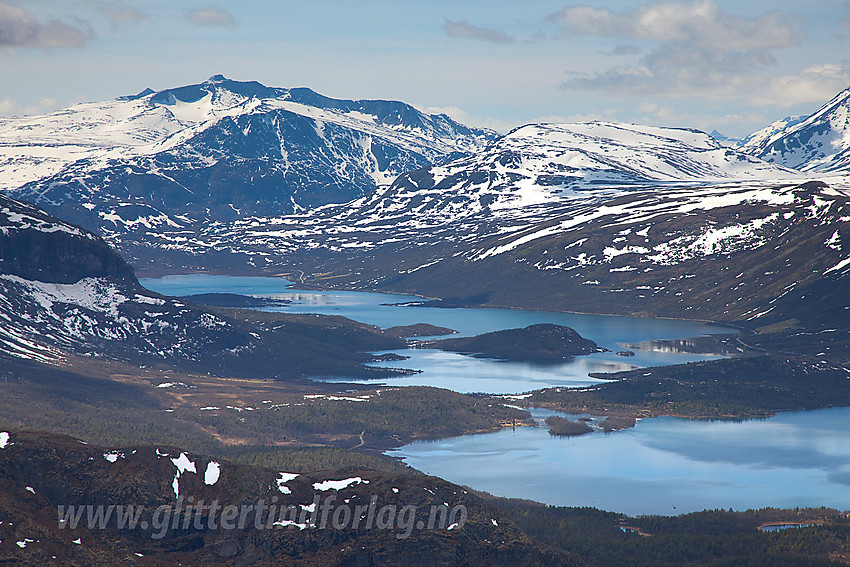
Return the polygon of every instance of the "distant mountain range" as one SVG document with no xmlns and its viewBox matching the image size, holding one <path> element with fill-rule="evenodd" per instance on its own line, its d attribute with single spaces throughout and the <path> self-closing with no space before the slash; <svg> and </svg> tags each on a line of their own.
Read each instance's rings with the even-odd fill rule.
<svg viewBox="0 0 850 567">
<path fill-rule="evenodd" d="M 225 222 L 249 215 L 290 213 L 332 203 L 341 203 L 369 193 L 404 172 L 477 151 L 497 136 L 495 132 L 465 127 L 444 115 L 428 115 L 402 102 L 366 100 L 354 101 L 328 98 L 306 88 L 270 88 L 255 82 L 237 82 L 217 74 L 204 83 L 156 92 L 149 90 L 113 101 L 83 104 L 42 116 L 0 119 L 0 190 L 43 207 L 65 219 L 106 235 L 190 227 L 211 222 Z"/>
<path fill-rule="evenodd" d="M 740 148 L 726 147 L 700 131 L 601 122 L 526 125 L 498 138 L 491 132 L 467 128 L 443 116 L 430 116 L 399 102 L 334 100 L 305 89 L 280 89 L 216 76 L 201 84 L 86 105 L 49 115 L 0 121 L 0 154 L 9 194 L 41 203 L 51 212 L 100 233 L 137 267 L 149 273 L 198 269 L 286 273 L 305 284 L 405 291 L 440 297 L 458 297 L 475 289 L 492 304 L 555 309 L 747 321 L 752 325 L 810 318 L 816 312 L 805 307 L 811 286 L 833 286 L 850 268 L 847 228 L 850 166 L 846 163 L 850 93 L 846 90 L 809 118 L 789 118 L 747 138 Z M 844 312 L 845 297 L 833 293 L 828 304 Z"/>
</svg>

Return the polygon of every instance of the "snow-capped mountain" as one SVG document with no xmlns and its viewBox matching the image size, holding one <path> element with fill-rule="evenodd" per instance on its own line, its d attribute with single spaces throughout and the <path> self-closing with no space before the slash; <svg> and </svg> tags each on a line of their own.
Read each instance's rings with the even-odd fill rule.
<svg viewBox="0 0 850 567">
<path fill-rule="evenodd" d="M 735 138 L 727 136 L 715 129 L 709 134 L 712 138 L 725 147 L 730 147 L 735 148 L 739 146 L 742 140 L 738 138 Z"/>
<path fill-rule="evenodd" d="M 4 319 L 0 332 L 0 351 L 9 355 L 46 362 L 59 360 L 64 352 L 82 356 L 99 356 L 103 351 L 124 359 L 140 355 L 164 360 L 172 356 L 197 360 L 204 349 L 202 343 L 215 342 L 212 334 L 220 334 L 235 347 L 249 348 L 249 336 L 242 336 L 237 342 L 233 327 L 219 318 L 188 307 L 178 301 L 147 292 L 137 282 L 131 268 L 99 238 L 79 228 L 57 220 L 36 207 L 0 195 L 0 318 Z"/>
<path fill-rule="evenodd" d="M 571 124 L 532 124 L 516 129 L 475 155 L 400 176 L 383 198 L 399 203 L 414 197 L 456 202 L 463 197 L 471 202 L 467 210 L 523 210 L 530 206 L 548 203 L 561 203 L 599 190 L 609 195 L 619 191 L 664 184 L 708 184 L 734 180 L 793 179 L 795 173 L 732 149 L 723 147 L 709 136 L 699 131 L 603 122 Z"/>
<path fill-rule="evenodd" d="M 150 91 L 108 102 L 82 104 L 46 115 L 0 120 L 0 189 L 12 196 L 33 202 L 68 220 L 105 234 L 187 227 L 199 222 L 227 221 L 250 214 L 282 214 L 359 197 L 392 180 L 401 173 L 478 150 L 496 136 L 494 132 L 468 128 L 443 115 L 427 115 L 402 102 L 364 100 L 358 101 L 330 99 L 305 88 L 270 88 L 255 82 L 237 82 L 218 75 L 200 84 L 156 92 Z"/>
<path fill-rule="evenodd" d="M 722 147 L 697 132 L 602 124 L 582 125 L 537 125 L 521 128 L 476 155 L 401 175 L 393 185 L 342 206 L 328 206 L 306 213 L 276 217 L 250 217 L 225 225 L 210 226 L 189 237 L 170 231 L 152 237 L 150 243 L 157 252 L 134 249 L 140 266 L 172 254 L 177 265 L 200 260 L 224 269 L 244 262 L 271 273 L 284 272 L 321 286 L 402 291 L 438 297 L 461 297 L 476 289 L 489 303 L 551 309 L 745 321 L 757 325 L 785 319 L 809 319 L 828 305 L 844 319 L 850 298 L 828 292 L 850 275 L 850 250 L 844 242 L 850 219 L 850 183 L 834 178 L 828 184 Z M 612 132 L 620 136 L 629 133 L 629 144 L 617 144 Z M 581 144 L 572 144 L 578 132 L 585 136 Z"/>
<path fill-rule="evenodd" d="M 602 192 L 499 214 L 484 209 L 452 217 L 449 198 L 441 216 L 417 215 L 417 206 L 428 202 L 428 192 L 398 202 L 398 209 L 321 210 L 322 215 L 241 221 L 229 227 L 214 227 L 190 247 L 191 253 L 203 254 L 203 241 L 227 242 L 227 253 L 209 257 L 211 261 L 250 255 L 271 271 L 286 271 L 297 265 L 303 282 L 327 287 L 390 290 L 436 297 L 465 297 L 472 289 L 488 303 L 543 309 L 678 317 L 747 322 L 756 326 L 789 319 L 806 320 L 819 317 L 837 322 L 847 319 L 850 297 L 843 291 L 850 274 L 850 184 L 738 182 L 733 184 L 657 186 L 610 194 Z M 470 203 L 459 201 L 459 210 Z"/>
<path fill-rule="evenodd" d="M 166 254 L 181 254 L 181 264 L 202 256 L 208 261 L 242 261 L 259 268 L 275 266 L 284 270 L 286 261 L 281 256 L 307 249 L 312 253 L 366 251 L 373 246 L 425 241 L 432 245 L 444 240 L 458 246 L 536 222 L 542 222 L 583 204 L 598 203 L 623 193 L 660 186 L 705 186 L 742 179 L 789 179 L 800 174 L 721 146 L 704 133 L 694 131 L 597 122 L 584 124 L 538 124 L 521 127 L 474 155 L 400 175 L 393 184 L 339 207 L 331 205 L 310 212 L 281 216 L 249 216 L 226 224 L 208 225 L 191 234 L 178 230 L 164 230 L 148 236 L 148 242 L 158 250 L 152 255 L 140 245 L 124 241 L 118 246 L 141 266 Z M 407 265 L 420 253 L 411 247 Z"/>
<path fill-rule="evenodd" d="M 784 130 L 798 124 L 807 118 L 805 114 L 786 117 L 776 121 L 758 131 L 747 136 L 737 142 L 736 146 L 742 150 L 746 151 L 764 144 L 768 140 Z"/>
<path fill-rule="evenodd" d="M 765 129 L 750 136 L 742 144 L 741 149 L 764 160 L 802 171 L 829 173 L 845 173 L 850 171 L 850 87 L 840 93 L 813 114 L 801 120 L 797 117 L 778 121 Z"/>
<path fill-rule="evenodd" d="M 437 152 L 471 151 L 488 136 L 456 125 L 420 168 L 413 165 L 388 185 L 370 177 L 372 188 L 350 202 L 297 209 L 251 206 L 227 184 L 211 199 L 208 184 L 193 205 L 211 200 L 221 210 L 157 216 L 161 209 L 128 193 L 110 197 L 124 210 L 104 212 L 105 201 L 82 203 L 82 209 L 96 216 L 107 239 L 141 269 L 183 271 L 189 268 L 256 270 L 268 273 L 288 273 L 309 283 L 311 273 L 323 273 L 321 285 L 408 291 L 434 296 L 461 296 L 467 289 L 479 289 L 495 303 L 562 309 L 734 320 L 768 319 L 797 312 L 801 298 L 788 303 L 797 290 L 845 276 L 850 260 L 842 240 L 850 214 L 846 180 L 831 175 L 827 184 L 816 182 L 818 173 L 802 173 L 723 146 L 706 134 L 692 130 L 593 122 L 581 124 L 536 124 L 524 126 L 466 156 L 435 164 Z M 220 166 L 206 164 L 212 154 L 227 162 L 229 152 L 265 171 L 280 172 L 274 160 L 255 159 L 256 148 L 278 148 L 292 139 L 274 134 L 286 122 L 275 118 L 299 108 L 297 120 L 312 121 L 304 130 L 317 135 L 320 121 L 327 140 L 333 124 L 371 123 L 372 132 L 392 130 L 411 144 L 422 132 L 438 130 L 426 115 L 384 113 L 402 103 L 335 102 L 305 90 L 282 90 L 217 78 L 202 85 L 130 97 L 110 105 L 142 105 L 189 124 L 190 109 L 250 107 L 263 110 L 240 110 L 164 136 L 166 146 L 180 137 L 192 143 L 175 143 L 147 160 L 180 170 L 143 169 L 144 176 L 126 164 L 102 177 L 73 181 L 91 190 L 72 194 L 109 195 L 129 187 L 143 194 L 145 176 L 175 180 L 175 191 L 156 194 L 158 199 L 184 199 L 192 164 L 205 172 Z M 69 187 L 46 179 L 23 186 L 39 199 L 55 199 L 59 209 Z M 263 192 L 263 180 L 242 176 L 245 190 Z M 305 191 L 321 190 L 322 183 L 311 177 L 304 180 Z M 307 159 L 299 171 L 328 170 Z M 99 135 L 102 142 L 111 135 L 105 118 Z M 364 146 L 337 144 L 334 151 L 350 150 Z M 339 153 L 334 161 L 344 167 L 348 154 Z M 844 307 L 842 296 L 828 302 Z M 542 290 L 530 299 L 525 289 Z M 119 144 L 108 151 L 131 151 Z M 54 129 L 44 124 L 44 137 Z M 125 182 L 129 174 L 139 185 Z"/>
</svg>

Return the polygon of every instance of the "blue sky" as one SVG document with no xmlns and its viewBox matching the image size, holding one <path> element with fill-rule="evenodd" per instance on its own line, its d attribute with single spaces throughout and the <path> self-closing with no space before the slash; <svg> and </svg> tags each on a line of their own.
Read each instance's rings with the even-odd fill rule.
<svg viewBox="0 0 850 567">
<path fill-rule="evenodd" d="M 0 0 L 0 116 L 38 113 L 82 102 L 200 82 L 217 72 L 238 80 L 257 80 L 270 86 L 306 86 L 332 97 L 400 99 L 430 111 L 445 112 L 464 122 L 504 130 L 528 122 L 600 119 L 697 128 L 740 137 L 786 115 L 809 113 L 850 84 L 850 3 L 842 0 L 772 1 L 678 0 L 641 2 L 613 0 L 583 4 L 548 0 L 382 0 L 354 2 L 340 0 L 207 2 L 187 0 Z"/>
</svg>

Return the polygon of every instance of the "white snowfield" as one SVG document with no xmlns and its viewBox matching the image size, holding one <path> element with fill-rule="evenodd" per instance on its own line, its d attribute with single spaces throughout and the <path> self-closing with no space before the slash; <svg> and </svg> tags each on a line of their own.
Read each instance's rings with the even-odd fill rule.
<svg viewBox="0 0 850 567">
<path fill-rule="evenodd" d="M 291 494 L 291 489 L 285 484 L 294 479 L 300 475 L 296 473 L 279 472 L 279 478 L 275 480 L 279 491 L 283 494 Z"/>
<path fill-rule="evenodd" d="M 219 463 L 214 461 L 210 461 L 207 466 L 205 471 L 204 478 L 204 483 L 207 485 L 215 485 L 218 481 L 220 477 L 221 472 L 221 468 Z"/>
<path fill-rule="evenodd" d="M 29 213 L 25 208 L 15 211 L 6 206 L 0 206 L 0 234 L 7 236 L 14 232 L 20 232 L 34 230 L 45 233 L 63 232 L 75 236 L 91 240 L 94 240 L 94 236 L 76 227 L 63 222 L 49 221 Z"/>
</svg>

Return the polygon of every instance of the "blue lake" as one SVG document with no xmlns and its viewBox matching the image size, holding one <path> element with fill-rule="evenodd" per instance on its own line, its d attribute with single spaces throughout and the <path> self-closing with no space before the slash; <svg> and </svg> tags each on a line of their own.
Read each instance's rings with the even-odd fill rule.
<svg viewBox="0 0 850 567">
<path fill-rule="evenodd" d="M 607 372 L 709 359 L 714 356 L 663 352 L 647 348 L 631 349 L 636 356 L 622 357 L 614 354 L 626 344 L 634 344 L 656 339 L 673 339 L 736 332 L 732 329 L 689 321 L 589 315 L 506 309 L 451 309 L 388 305 L 416 300 L 412 296 L 373 293 L 296 291 L 289 289 L 292 283 L 280 278 L 258 277 L 239 277 L 192 274 L 140 280 L 149 289 L 165 294 L 181 296 L 202 293 L 232 293 L 292 300 L 290 305 L 269 310 L 296 313 L 316 313 L 342 316 L 384 328 L 392 326 L 425 323 L 451 328 L 466 336 L 504 329 L 523 327 L 537 323 L 552 323 L 572 327 L 583 336 L 612 351 L 579 357 L 560 364 L 544 365 L 480 359 L 431 349 L 392 351 L 410 358 L 403 361 L 377 364 L 381 366 L 421 370 L 418 374 L 391 380 L 392 385 L 425 385 L 446 388 L 465 393 L 480 392 L 499 394 L 515 394 L 553 386 L 582 386 L 600 381 L 587 376 L 592 372 Z"/>
<path fill-rule="evenodd" d="M 826 506 L 850 510 L 850 407 L 816 411 L 787 413 L 769 419 L 738 422 L 659 418 L 643 420 L 630 430 L 571 438 L 551 437 L 545 427 L 526 427 L 428 442 L 417 442 L 388 453 L 425 472 L 501 496 L 532 499 L 554 505 L 587 506 L 631 514 L 679 514 L 703 509 Z M 292 299 L 293 303 L 278 311 L 340 315 L 383 327 L 424 322 L 452 328 L 468 335 L 544 322 L 566 325 L 611 350 L 653 339 L 682 338 L 731 331 L 720 327 L 685 321 L 656 320 L 497 309 L 446 309 L 415 307 L 392 307 L 384 304 L 411 301 L 409 296 L 344 292 L 303 292 L 289 289 L 290 282 L 277 278 L 189 275 L 142 280 L 147 288 L 169 295 L 221 292 Z M 387 382 L 395 385 L 426 384 L 463 392 L 518 393 L 550 386 L 580 386 L 594 381 L 587 373 L 706 359 L 710 356 L 660 352 L 644 348 L 628 359 L 607 352 L 552 366 L 493 361 L 432 350 L 398 351 L 412 357 L 392 366 L 424 370 L 421 374 Z M 540 420 L 553 412 L 534 410 Z"/>
<path fill-rule="evenodd" d="M 494 432 L 411 444 L 387 453 L 404 459 L 406 463 L 429 474 L 501 496 L 531 499 L 553 505 L 588 506 L 634 515 L 647 514 L 673 515 L 715 508 L 743 510 L 750 508 L 824 506 L 850 510 L 850 444 L 846 439 L 850 426 L 850 408 L 834 408 L 816 411 L 783 413 L 768 419 L 738 422 L 694 420 L 679 418 L 656 418 L 639 421 L 635 428 L 609 433 L 595 433 L 578 437 L 552 437 L 545 427 L 521 427 Z M 554 412 L 535 410 L 534 414 L 541 418 Z"/>
</svg>

